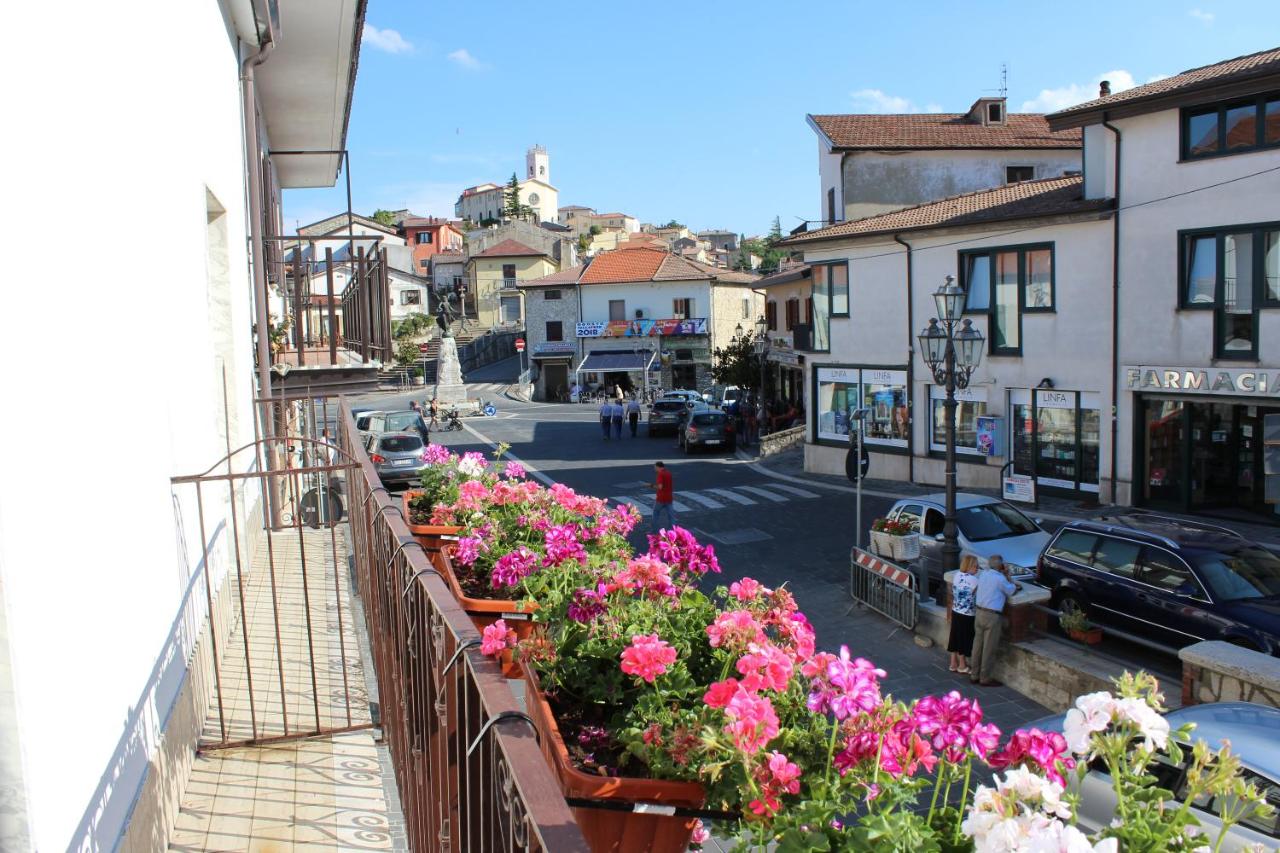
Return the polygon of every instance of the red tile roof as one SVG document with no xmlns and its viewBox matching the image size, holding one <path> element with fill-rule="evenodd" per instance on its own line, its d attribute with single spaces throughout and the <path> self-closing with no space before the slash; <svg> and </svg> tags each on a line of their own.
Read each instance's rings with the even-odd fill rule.
<svg viewBox="0 0 1280 853">
<path fill-rule="evenodd" d="M 1051 133 L 1044 114 L 1008 114 L 1004 125 L 984 125 L 967 114 L 887 114 L 811 115 L 808 119 L 840 150 L 941 149 L 992 149 L 1081 148 L 1081 134 L 1077 129 Z"/>
<path fill-rule="evenodd" d="M 540 278 L 516 282 L 518 287 L 530 287 L 556 285 L 571 285 L 578 282 L 579 277 L 585 268 L 586 264 L 581 264 Z"/>
<path fill-rule="evenodd" d="M 544 252 L 532 248 L 513 239 L 506 239 L 472 257 L 489 257 L 510 256 L 514 257 L 525 256 L 545 256 Z"/>
<path fill-rule="evenodd" d="M 800 234 L 782 241 L 782 245 L 800 245 L 841 238 L 893 233 L 932 228 L 979 224 L 1017 219 L 1109 210 L 1114 205 L 1111 199 L 1086 200 L 1082 196 L 1082 176 L 1069 176 L 1016 183 L 992 189 L 957 196 L 863 219 L 847 222 Z"/>
<path fill-rule="evenodd" d="M 1188 70 L 1172 76 L 1107 96 L 1095 99 L 1052 114 L 1049 118 L 1055 126 L 1086 113 L 1132 104 L 1136 107 L 1138 103 L 1168 96 L 1190 95 L 1201 90 L 1270 75 L 1280 75 L 1280 47 L 1278 47 Z M 1137 114 L 1142 111 L 1134 109 L 1127 114 Z M 1162 105 L 1153 109 L 1167 108 Z"/>
<path fill-rule="evenodd" d="M 650 281 L 658 271 L 668 254 L 654 249 L 638 248 L 624 251 L 603 252 L 593 258 L 580 280 L 582 284 Z"/>
</svg>

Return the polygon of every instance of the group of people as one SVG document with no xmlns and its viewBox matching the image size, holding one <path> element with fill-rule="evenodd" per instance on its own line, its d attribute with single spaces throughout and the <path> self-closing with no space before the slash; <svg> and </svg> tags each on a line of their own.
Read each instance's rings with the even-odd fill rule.
<svg viewBox="0 0 1280 853">
<path fill-rule="evenodd" d="M 795 402 L 767 401 L 753 395 L 727 402 L 722 409 L 734 420 L 740 444 L 748 447 L 757 443 L 762 435 L 792 426 L 804 419 L 803 408 Z"/>
<path fill-rule="evenodd" d="M 423 440 L 424 445 L 429 443 L 430 430 L 438 426 L 439 407 L 437 401 L 433 398 L 428 403 L 425 409 L 415 400 L 410 401 L 409 408 L 418 414 L 418 420 L 416 427 Z"/>
<path fill-rule="evenodd" d="M 977 557 L 970 554 L 963 557 L 959 571 L 953 577 L 948 648 L 951 671 L 968 675 L 973 683 L 982 686 L 999 686 L 1000 682 L 993 677 L 1002 626 L 1001 616 L 1007 599 L 1018 590 L 1018 585 L 1008 578 L 1008 569 L 1000 555 L 989 556 L 987 568 L 980 568 Z"/>
<path fill-rule="evenodd" d="M 628 422 L 631 438 L 637 437 L 641 408 L 639 401 L 633 398 L 625 402 L 620 394 L 613 400 L 604 402 L 600 407 L 599 416 L 604 440 L 608 441 L 611 437 L 616 440 L 621 440 L 624 419 Z"/>
</svg>

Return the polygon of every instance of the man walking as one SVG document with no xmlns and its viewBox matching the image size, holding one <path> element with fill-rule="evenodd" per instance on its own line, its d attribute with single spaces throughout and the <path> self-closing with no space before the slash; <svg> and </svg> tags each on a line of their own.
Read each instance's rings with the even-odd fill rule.
<svg viewBox="0 0 1280 853">
<path fill-rule="evenodd" d="M 604 440 L 609 440 L 610 434 L 612 415 L 612 403 L 606 398 L 602 403 L 599 412 L 600 421 Z"/>
<path fill-rule="evenodd" d="M 624 410 L 621 399 L 617 397 L 610 408 L 613 434 L 614 440 L 620 440 L 622 436 L 622 428 L 624 416 Z"/>
<path fill-rule="evenodd" d="M 656 461 L 654 465 L 655 469 L 655 481 L 647 485 L 655 489 L 655 504 L 652 517 L 652 533 L 656 535 L 663 529 L 669 529 L 675 526 L 673 510 L 673 481 L 671 473 L 666 468 L 662 461 Z"/>
<path fill-rule="evenodd" d="M 628 402 L 626 410 L 629 424 L 631 438 L 637 437 L 638 424 L 641 410 L 638 400 L 633 397 Z"/>
<path fill-rule="evenodd" d="M 1000 555 L 991 555 L 988 560 L 988 567 L 979 571 L 975 596 L 975 634 L 970 659 L 971 681 L 981 686 L 999 686 L 1000 682 L 993 678 L 994 666 L 1002 628 L 1002 615 L 1007 597 L 1018 591 L 1018 586 L 1007 577 L 1008 571 Z"/>
</svg>

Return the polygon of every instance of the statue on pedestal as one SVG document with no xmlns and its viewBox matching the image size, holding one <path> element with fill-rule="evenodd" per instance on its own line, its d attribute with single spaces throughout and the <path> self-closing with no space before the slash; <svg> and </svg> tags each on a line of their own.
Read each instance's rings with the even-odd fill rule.
<svg viewBox="0 0 1280 853">
<path fill-rule="evenodd" d="M 440 329 L 442 338 L 452 337 L 451 324 L 459 316 L 452 303 L 453 295 L 447 293 L 441 295 L 437 302 L 436 322 Z"/>
</svg>

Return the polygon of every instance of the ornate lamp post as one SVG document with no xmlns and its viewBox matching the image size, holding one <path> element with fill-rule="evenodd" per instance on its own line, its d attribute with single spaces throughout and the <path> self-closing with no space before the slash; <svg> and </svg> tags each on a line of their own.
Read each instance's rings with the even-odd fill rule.
<svg viewBox="0 0 1280 853">
<path fill-rule="evenodd" d="M 770 342 L 767 336 L 767 324 L 764 317 L 760 315 L 755 324 L 755 334 L 754 351 L 760 362 L 760 373 L 759 400 L 763 402 L 765 391 L 765 370 L 767 357 L 770 349 Z"/>
<path fill-rule="evenodd" d="M 956 390 L 966 388 L 981 360 L 985 337 L 966 319 L 960 320 L 965 298 L 965 291 L 955 284 L 953 276 L 946 276 L 946 284 L 933 293 L 938 314 L 918 336 L 921 353 L 937 384 L 946 386 L 945 408 L 946 454 L 945 484 L 946 504 L 942 554 L 943 573 L 958 569 L 960 552 L 956 530 Z"/>
</svg>

